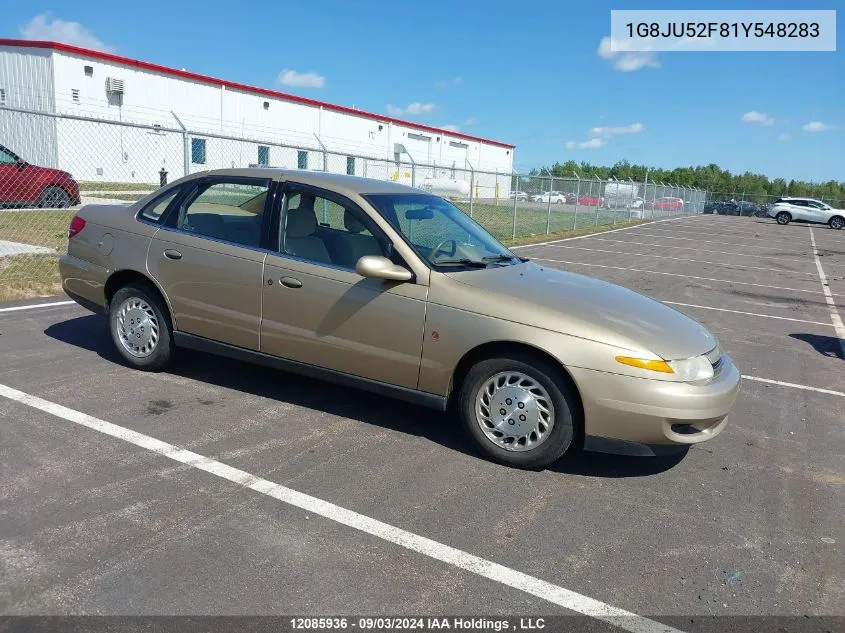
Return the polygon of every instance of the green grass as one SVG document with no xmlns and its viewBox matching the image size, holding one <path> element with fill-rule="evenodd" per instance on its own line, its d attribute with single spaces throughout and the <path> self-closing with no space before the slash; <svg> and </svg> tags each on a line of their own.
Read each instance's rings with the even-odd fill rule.
<svg viewBox="0 0 845 633">
<path fill-rule="evenodd" d="M 135 194 L 113 193 L 96 193 L 94 194 L 87 194 L 87 197 L 98 199 L 118 200 L 122 201 L 135 202 L 147 194 Z"/>
<path fill-rule="evenodd" d="M 145 183 L 107 182 L 83 181 L 78 182 L 80 192 L 91 191 L 152 191 L 159 188 L 159 184 Z"/>
<path fill-rule="evenodd" d="M 0 240 L 16 242 L 55 249 L 56 253 L 44 254 L 29 254 L 0 258 L 0 301 L 61 294 L 61 288 L 57 265 L 58 256 L 67 250 L 67 229 L 74 211 L 18 211 L 0 213 Z"/>
</svg>

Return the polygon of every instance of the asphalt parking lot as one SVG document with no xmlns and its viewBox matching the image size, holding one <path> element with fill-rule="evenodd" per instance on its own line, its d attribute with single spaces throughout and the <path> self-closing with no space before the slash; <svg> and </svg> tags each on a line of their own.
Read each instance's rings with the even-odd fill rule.
<svg viewBox="0 0 845 633">
<path fill-rule="evenodd" d="M 645 293 L 695 317 L 715 334 L 746 376 L 729 425 L 720 436 L 683 454 L 649 457 L 592 452 L 576 453 L 541 473 L 512 470 L 479 459 L 448 417 L 417 407 L 258 367 L 183 351 L 171 372 L 138 373 L 119 364 L 103 319 L 70 304 L 0 311 L 0 385 L 47 401 L 38 407 L 0 394 L 0 614 L 362 614 L 527 615 L 601 612 L 602 605 L 657 620 L 688 615 L 845 615 L 845 463 L 845 342 L 834 324 L 845 306 L 845 232 L 754 218 L 699 215 L 518 249 L 538 263 L 598 277 Z M 254 477 L 239 484 L 215 471 L 219 462 Z M 262 481 L 309 496 L 307 502 L 291 504 Z M 216 460 L 213 467 L 171 454 L 174 446 Z M 136 433 L 101 432 L 92 428 L 102 421 Z M 486 574 L 475 556 L 504 567 Z M 528 577 L 551 583 L 534 592 Z M 310 499 L 337 505 L 323 510 Z M 823 287 L 817 260 L 829 284 Z"/>
</svg>

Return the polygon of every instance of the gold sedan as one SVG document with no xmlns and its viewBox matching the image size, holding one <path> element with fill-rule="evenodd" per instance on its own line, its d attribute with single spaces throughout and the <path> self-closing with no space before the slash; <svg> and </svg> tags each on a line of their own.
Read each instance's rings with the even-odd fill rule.
<svg viewBox="0 0 845 633">
<path fill-rule="evenodd" d="M 512 253 L 454 205 L 434 195 L 394 183 L 315 172 L 267 169 L 231 169 L 192 174 L 128 206 L 85 205 L 70 224 L 68 253 L 59 260 L 64 290 L 81 305 L 106 314 L 116 348 L 127 363 L 140 370 L 164 370 L 178 347 L 193 348 L 350 385 L 445 411 L 452 404 L 469 436 L 484 455 L 511 466 L 535 468 L 550 464 L 591 435 L 655 444 L 690 444 L 711 439 L 721 431 L 738 392 L 740 374 L 712 334 L 687 316 L 630 290 L 581 275 L 540 266 Z"/>
</svg>

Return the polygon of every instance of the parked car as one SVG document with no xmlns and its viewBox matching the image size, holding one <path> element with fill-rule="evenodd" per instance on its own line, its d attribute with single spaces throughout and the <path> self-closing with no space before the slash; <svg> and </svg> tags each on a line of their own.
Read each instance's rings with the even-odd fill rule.
<svg viewBox="0 0 845 633">
<path fill-rule="evenodd" d="M 550 202 L 556 204 L 564 204 L 567 200 L 565 194 L 557 191 L 552 191 L 548 192 L 545 192 L 532 197 L 533 202 L 549 203 Z"/>
<path fill-rule="evenodd" d="M 703 211 L 704 214 L 712 214 L 716 213 L 720 203 L 718 201 L 708 200 L 704 202 Z"/>
<path fill-rule="evenodd" d="M 61 170 L 33 165 L 27 162 L 8 148 L 0 145 L 0 206 L 35 206 L 43 208 L 64 208 L 80 203 L 79 186 L 70 173 Z"/>
<path fill-rule="evenodd" d="M 508 198 L 515 199 L 518 201 L 526 201 L 529 197 L 527 193 L 520 191 L 511 191 Z"/>
<path fill-rule="evenodd" d="M 584 206 L 598 206 L 602 207 L 606 206 L 604 198 L 600 196 L 590 195 L 581 195 L 578 199 L 578 204 Z"/>
<path fill-rule="evenodd" d="M 756 203 L 748 201 L 740 201 L 736 204 L 736 208 L 739 216 L 752 216 L 756 215 L 759 209 L 759 205 Z"/>
<path fill-rule="evenodd" d="M 768 212 L 769 216 L 775 218 L 778 224 L 785 225 L 793 221 L 813 223 L 828 224 L 831 228 L 841 230 L 845 225 L 845 210 L 834 208 L 820 201 L 808 198 L 784 197 L 775 200 Z"/>
<path fill-rule="evenodd" d="M 665 196 L 659 199 L 645 202 L 645 206 L 647 209 L 662 210 L 666 211 L 671 210 L 678 210 L 683 208 L 684 204 L 683 200 L 681 198 Z"/>
<path fill-rule="evenodd" d="M 639 197 L 637 197 L 630 201 L 630 202 L 627 206 L 630 208 L 634 209 L 638 209 L 643 207 L 644 202 L 643 198 Z"/>
<path fill-rule="evenodd" d="M 552 463 L 588 434 L 654 444 L 689 445 L 716 437 L 723 429 L 739 388 L 740 373 L 713 335 L 695 321 L 664 304 L 615 285 L 527 260 L 512 253 L 458 208 L 437 196 L 397 183 L 319 172 L 267 169 L 232 169 L 204 172 L 184 177 L 130 205 L 86 205 L 71 219 L 67 254 L 59 260 L 63 289 L 82 306 L 108 315 L 108 327 L 119 356 L 133 368 L 152 371 L 165 369 L 180 347 L 192 348 L 346 384 L 446 411 L 451 404 L 476 447 L 489 458 L 517 467 L 539 467 Z M 315 210 L 330 209 L 320 223 Z"/>
</svg>

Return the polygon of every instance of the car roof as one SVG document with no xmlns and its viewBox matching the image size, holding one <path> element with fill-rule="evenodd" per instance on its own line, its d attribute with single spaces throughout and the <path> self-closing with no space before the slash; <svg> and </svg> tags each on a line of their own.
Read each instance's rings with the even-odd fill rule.
<svg viewBox="0 0 845 633">
<path fill-rule="evenodd" d="M 389 181 L 325 172 L 276 168 L 233 168 L 210 170 L 193 174 L 194 177 L 217 176 L 234 176 L 264 178 L 269 178 L 279 181 L 290 181 L 301 184 L 327 188 L 346 196 L 353 195 L 385 193 L 408 194 L 417 194 L 424 195 L 428 193 L 417 188 Z"/>
</svg>

